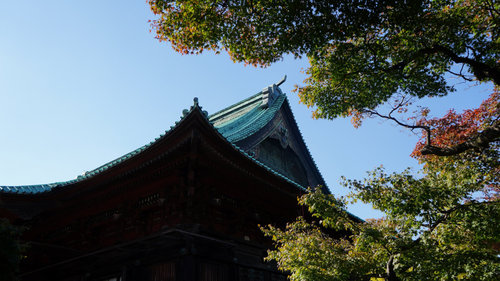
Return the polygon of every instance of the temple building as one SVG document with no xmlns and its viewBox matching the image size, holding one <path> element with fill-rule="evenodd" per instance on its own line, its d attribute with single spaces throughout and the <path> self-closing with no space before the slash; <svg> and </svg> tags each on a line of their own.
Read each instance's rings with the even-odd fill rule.
<svg viewBox="0 0 500 281">
<path fill-rule="evenodd" d="M 297 197 L 306 192 L 307 187 L 321 186 L 329 192 L 304 142 L 285 95 L 277 83 L 250 97 L 211 115 L 204 111 L 195 97 L 194 105 L 184 111 L 181 120 L 152 142 L 70 181 L 28 186 L 0 186 L 0 216 L 9 219 L 12 224 L 27 226 L 22 238 L 30 243 L 26 257 L 21 266 L 20 280 L 105 281 L 159 280 L 174 281 L 186 280 L 215 281 L 285 281 L 287 276 L 277 270 L 274 264 L 264 261 L 267 249 L 272 246 L 269 239 L 263 236 L 258 226 L 270 224 L 282 226 L 305 212 L 297 204 Z"/>
</svg>

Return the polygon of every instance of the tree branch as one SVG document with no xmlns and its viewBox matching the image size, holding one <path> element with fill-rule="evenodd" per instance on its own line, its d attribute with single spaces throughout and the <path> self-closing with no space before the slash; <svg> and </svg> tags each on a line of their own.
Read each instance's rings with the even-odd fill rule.
<svg viewBox="0 0 500 281">
<path fill-rule="evenodd" d="M 462 71 L 461 69 L 460 73 L 457 73 L 450 70 L 447 71 L 447 72 L 454 75 L 459 77 L 465 80 L 466 81 L 471 82 L 475 81 L 474 80 L 461 73 Z"/>
<path fill-rule="evenodd" d="M 491 79 L 495 85 L 500 85 L 500 70 L 497 65 L 497 67 L 493 67 L 483 62 L 466 57 L 462 57 L 456 54 L 450 49 L 446 47 L 437 44 L 430 48 L 425 48 L 421 50 L 424 54 L 427 53 L 439 53 L 443 54 L 447 56 L 456 63 L 464 63 L 469 65 L 473 73 L 479 81 L 482 81 Z"/>
<path fill-rule="evenodd" d="M 429 126 L 417 125 L 412 125 L 406 124 L 393 117 L 391 114 L 396 110 L 403 105 L 403 101 L 392 109 L 388 115 L 384 115 L 374 110 L 364 109 L 361 113 L 367 113 L 371 115 L 375 115 L 381 118 L 391 120 L 403 127 L 408 128 L 411 130 L 418 129 L 425 130 L 427 143 L 420 151 L 422 155 L 450 156 L 459 154 L 470 149 L 481 149 L 488 148 L 491 142 L 500 140 L 500 120 L 495 120 L 493 124 L 485 129 L 474 137 L 462 143 L 449 147 L 440 147 L 432 145 L 431 138 L 431 129 Z"/>
<path fill-rule="evenodd" d="M 399 279 L 394 271 L 394 257 L 392 254 L 387 262 L 386 269 L 386 280 L 391 281 L 398 281 L 401 279 Z"/>
<path fill-rule="evenodd" d="M 451 147 L 444 148 L 435 146 L 429 143 L 421 149 L 422 155 L 426 155 L 449 156 L 456 155 L 470 149 L 481 149 L 488 148 L 490 143 L 500 139 L 500 120 L 496 120 L 492 126 L 488 127 L 481 132 L 476 136 L 467 141 Z"/>
<path fill-rule="evenodd" d="M 467 203 L 454 206 L 454 207 L 444 211 L 439 212 L 443 215 L 440 217 L 431 224 L 426 225 L 424 226 L 428 228 L 427 232 L 430 233 L 435 229 L 441 224 L 446 222 L 453 212 L 455 212 L 461 209 L 465 209 L 474 206 L 482 205 L 487 204 L 487 205 L 492 204 L 499 204 L 500 202 L 496 201 L 484 201 L 482 202 L 475 201 Z M 417 239 L 413 240 L 411 244 L 405 246 L 405 247 L 401 248 L 401 252 L 412 248 L 417 245 L 422 240 L 422 236 L 419 236 Z"/>
<path fill-rule="evenodd" d="M 389 70 L 402 70 L 406 66 L 412 61 L 418 58 L 428 55 L 437 54 L 441 54 L 446 56 L 454 62 L 469 65 L 471 69 L 473 74 L 479 81 L 492 80 L 495 85 L 500 85 L 500 69 L 498 65 L 492 66 L 478 60 L 473 59 L 468 57 L 463 57 L 458 55 L 450 49 L 441 45 L 435 44 L 431 47 L 423 48 L 414 53 L 408 60 L 404 60 L 400 62 L 393 65 Z"/>
<path fill-rule="evenodd" d="M 390 115 L 383 115 L 378 112 L 374 110 L 365 109 L 364 108 L 363 113 L 367 113 L 371 115 L 375 115 L 385 119 L 391 120 L 398 124 L 399 125 L 412 130 L 417 129 L 421 129 L 425 131 L 427 135 L 427 143 L 431 145 L 431 131 L 429 126 L 415 125 L 411 125 L 403 123 L 397 119 L 391 116 L 395 109 L 393 108 L 389 114 Z"/>
</svg>

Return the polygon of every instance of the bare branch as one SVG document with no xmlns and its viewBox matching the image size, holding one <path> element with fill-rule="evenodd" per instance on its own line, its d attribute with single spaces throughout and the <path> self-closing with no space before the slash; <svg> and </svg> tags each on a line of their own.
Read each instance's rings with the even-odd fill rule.
<svg viewBox="0 0 500 281">
<path fill-rule="evenodd" d="M 374 110 L 365 109 L 361 112 L 363 113 L 367 113 L 371 115 L 375 115 L 384 119 L 392 120 L 393 121 L 399 125 L 403 127 L 408 128 L 411 130 L 417 129 L 421 129 L 425 131 L 427 136 L 427 144 L 430 145 L 431 143 L 431 130 L 429 126 L 417 125 L 411 125 L 403 123 L 397 119 L 391 116 L 391 114 L 395 111 L 394 107 L 389 114 L 390 115 L 383 115 L 378 112 Z"/>
<path fill-rule="evenodd" d="M 466 57 L 462 57 L 456 54 L 450 49 L 444 46 L 439 45 L 435 44 L 430 48 L 425 48 L 421 50 L 422 54 L 427 54 L 440 53 L 445 55 L 449 57 L 453 62 L 458 63 L 468 64 L 470 66 L 473 73 L 479 81 L 482 81 L 491 79 L 495 85 L 500 85 L 500 70 L 497 65 L 493 67 L 483 62 Z"/>
<path fill-rule="evenodd" d="M 426 135 L 426 144 L 420 151 L 422 155 L 450 156 L 459 154 L 470 149 L 484 149 L 489 147 L 490 143 L 500 140 L 500 121 L 498 118 L 493 121 L 492 125 L 488 127 L 475 136 L 464 142 L 450 147 L 440 147 L 432 145 L 431 134 L 432 130 L 429 126 L 421 125 L 412 125 L 404 123 L 392 116 L 394 112 L 405 105 L 409 100 L 403 97 L 391 110 L 387 115 L 384 115 L 375 110 L 365 109 L 361 112 L 376 116 L 384 119 L 391 120 L 397 124 L 413 131 L 415 129 L 421 129 L 425 131 Z"/>
<path fill-rule="evenodd" d="M 461 69 L 460 73 L 456 73 L 450 70 L 447 71 L 447 72 L 454 75 L 459 77 L 469 82 L 474 82 L 475 80 L 470 78 L 465 75 L 461 73 L 462 71 Z"/>
</svg>

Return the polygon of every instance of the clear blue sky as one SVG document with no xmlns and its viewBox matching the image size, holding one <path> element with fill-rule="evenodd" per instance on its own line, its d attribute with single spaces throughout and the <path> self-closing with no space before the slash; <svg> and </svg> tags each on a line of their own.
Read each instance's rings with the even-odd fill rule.
<svg viewBox="0 0 500 281">
<path fill-rule="evenodd" d="M 226 54 L 218 55 L 183 56 L 173 52 L 169 44 L 156 42 L 147 21 L 154 18 L 146 1 L 91 0 L 87 1 L 27 1 L 1 1 L 0 9 L 0 185 L 22 185 L 48 183 L 73 179 L 78 175 L 102 165 L 151 141 L 172 125 L 180 118 L 182 110 L 191 106 L 193 97 L 198 97 L 205 110 L 212 113 L 256 93 L 268 85 L 277 82 L 286 74 L 289 78 L 281 87 L 288 95 L 295 117 L 312 155 L 332 192 L 339 195 L 347 193 L 337 184 L 341 175 L 351 178 L 362 178 L 368 170 L 383 164 L 389 171 L 400 171 L 409 166 L 417 167 L 416 162 L 409 157 L 417 137 L 397 126 L 380 120 L 369 120 L 359 129 L 354 129 L 348 120 L 313 120 L 309 109 L 300 104 L 292 90 L 295 84 L 301 84 L 305 77 L 300 70 L 307 67 L 307 61 L 288 58 L 266 69 L 249 67 L 233 63 Z M 488 87 L 473 87 L 461 85 L 461 90 L 449 97 L 427 101 L 434 113 L 439 115 L 451 107 L 459 109 L 477 106 L 489 93 Z M 367 206 L 357 205 L 349 210 L 362 218 L 379 216 Z"/>
</svg>

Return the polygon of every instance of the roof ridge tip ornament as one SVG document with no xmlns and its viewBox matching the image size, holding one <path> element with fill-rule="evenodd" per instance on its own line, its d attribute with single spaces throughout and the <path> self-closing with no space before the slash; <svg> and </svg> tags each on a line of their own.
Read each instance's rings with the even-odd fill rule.
<svg viewBox="0 0 500 281">
<path fill-rule="evenodd" d="M 199 108 L 204 116 L 204 117 L 208 118 L 208 114 L 209 115 L 207 111 L 203 110 L 201 110 L 202 108 L 199 104 L 199 102 L 198 97 L 194 97 L 193 100 L 193 106 L 191 108 L 192 111 L 194 108 Z"/>
<path fill-rule="evenodd" d="M 198 108 L 202 108 L 199 106 L 198 97 L 194 97 L 193 100 L 193 105 L 191 106 L 189 111 L 187 112 L 190 112 L 194 110 L 192 109 Z M 183 115 L 185 116 L 184 113 Z"/>
<path fill-rule="evenodd" d="M 284 94 L 279 87 L 282 84 L 286 81 L 287 76 L 285 75 L 279 82 L 271 85 L 267 87 L 262 90 L 262 107 L 270 107 L 278 97 L 279 96 Z"/>
<path fill-rule="evenodd" d="M 275 85 L 279 87 L 281 85 L 286 81 L 287 77 L 287 75 L 283 75 L 285 76 Z"/>
</svg>

